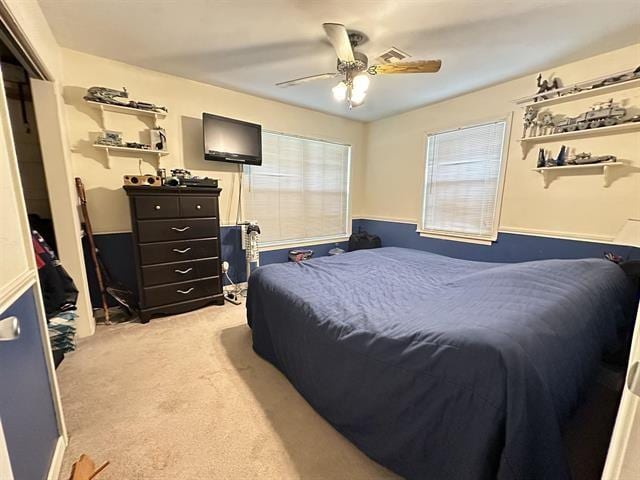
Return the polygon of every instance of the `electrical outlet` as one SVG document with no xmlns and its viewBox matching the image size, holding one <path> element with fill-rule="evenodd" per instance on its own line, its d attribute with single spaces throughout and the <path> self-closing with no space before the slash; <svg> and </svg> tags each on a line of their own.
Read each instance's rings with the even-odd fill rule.
<svg viewBox="0 0 640 480">
<path fill-rule="evenodd" d="M 222 269 L 222 273 L 227 273 L 229 269 L 229 263 L 227 261 L 223 261 L 221 267 Z"/>
</svg>

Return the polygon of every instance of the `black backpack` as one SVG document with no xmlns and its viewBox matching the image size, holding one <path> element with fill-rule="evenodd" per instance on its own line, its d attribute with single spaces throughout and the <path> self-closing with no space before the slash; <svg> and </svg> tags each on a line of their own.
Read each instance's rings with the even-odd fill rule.
<svg viewBox="0 0 640 480">
<path fill-rule="evenodd" d="M 362 249 L 366 249 L 377 248 L 381 247 L 381 240 L 379 236 L 370 234 L 367 232 L 359 229 L 358 233 L 354 233 L 350 236 L 348 246 L 348 251 L 353 251 Z"/>
</svg>

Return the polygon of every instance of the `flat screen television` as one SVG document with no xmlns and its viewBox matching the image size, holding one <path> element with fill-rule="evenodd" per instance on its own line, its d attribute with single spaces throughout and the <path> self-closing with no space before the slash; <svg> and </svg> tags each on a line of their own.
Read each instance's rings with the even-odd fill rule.
<svg viewBox="0 0 640 480">
<path fill-rule="evenodd" d="M 262 159 L 261 125 L 255 124 L 211 114 L 203 113 L 204 160 L 240 163 L 251 165 L 261 165 Z"/>
</svg>

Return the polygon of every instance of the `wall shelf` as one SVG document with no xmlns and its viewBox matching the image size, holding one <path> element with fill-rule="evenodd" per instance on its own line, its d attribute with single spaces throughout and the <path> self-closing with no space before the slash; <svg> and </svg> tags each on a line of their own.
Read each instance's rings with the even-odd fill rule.
<svg viewBox="0 0 640 480">
<path fill-rule="evenodd" d="M 570 101 L 577 99 L 612 93 L 618 91 L 640 87 L 640 78 L 596 88 L 590 88 L 591 85 L 608 77 L 600 77 L 602 78 L 574 84 L 554 90 L 521 98 L 514 101 L 517 104 L 524 108 L 531 106 L 542 107 Z M 563 96 L 557 96 L 547 99 L 543 99 L 535 102 L 534 98 L 555 95 L 565 92 L 569 92 L 575 88 L 584 88 L 586 89 L 575 93 L 568 93 Z"/>
<path fill-rule="evenodd" d="M 624 163 L 616 162 L 605 162 L 600 163 L 577 165 L 569 165 L 550 167 L 542 167 L 533 169 L 531 170 L 539 173 L 543 176 L 544 188 L 548 188 L 554 174 L 561 172 L 570 173 L 581 170 L 600 170 L 604 178 L 604 186 L 607 187 L 610 185 L 611 179 L 610 177 L 611 169 L 624 166 Z"/>
<path fill-rule="evenodd" d="M 106 150 L 108 154 L 110 150 L 111 151 L 115 151 L 131 153 L 142 154 L 150 154 L 155 155 L 159 157 L 168 155 L 170 152 L 163 150 L 148 150 L 130 147 L 114 146 L 99 144 L 92 144 L 96 148 Z"/>
<path fill-rule="evenodd" d="M 528 137 L 518 140 L 522 148 L 523 159 L 525 158 L 532 145 L 557 141 L 562 141 L 569 138 L 588 137 L 616 134 L 630 132 L 640 130 L 640 122 L 629 122 L 611 126 L 591 129 L 577 130 L 570 132 L 557 133 L 532 137 Z"/>
<path fill-rule="evenodd" d="M 147 150 L 135 148 L 127 147 L 114 146 L 98 144 L 93 143 L 93 147 L 97 149 L 104 150 L 107 156 L 108 168 L 111 168 L 111 156 L 112 152 L 121 152 L 125 154 L 148 155 L 153 155 L 158 159 L 163 156 L 169 155 L 169 151 L 159 150 Z"/>
<path fill-rule="evenodd" d="M 100 110 L 103 129 L 107 129 L 105 117 L 105 112 L 113 112 L 122 114 L 126 114 L 144 117 L 148 117 L 153 118 L 155 127 L 159 127 L 158 121 L 167 117 L 167 113 L 134 108 L 92 101 L 86 101 L 91 107 Z"/>
</svg>

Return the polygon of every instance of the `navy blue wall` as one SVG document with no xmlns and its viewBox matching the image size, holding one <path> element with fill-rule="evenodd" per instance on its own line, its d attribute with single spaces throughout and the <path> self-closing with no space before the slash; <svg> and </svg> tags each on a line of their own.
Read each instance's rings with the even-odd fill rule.
<svg viewBox="0 0 640 480">
<path fill-rule="evenodd" d="M 411 224 L 374 220 L 354 220 L 353 225 L 354 233 L 360 228 L 381 237 L 383 246 L 396 246 L 428 251 L 452 257 L 478 261 L 499 262 L 518 262 L 553 258 L 570 259 L 596 257 L 602 257 L 605 252 L 612 252 L 627 259 L 640 259 L 640 249 L 632 247 L 573 240 L 505 233 L 500 233 L 496 242 L 489 245 L 483 245 L 423 237 L 416 232 L 417 224 Z"/>
<path fill-rule="evenodd" d="M 640 259 L 640 249 L 626 246 L 516 234 L 500 233 L 496 242 L 491 245 L 483 245 L 421 237 L 416 231 L 416 225 L 376 220 L 353 220 L 353 231 L 357 232 L 359 228 L 380 236 L 384 246 L 396 246 L 424 250 L 452 257 L 489 262 L 517 262 L 553 258 L 570 259 L 575 258 L 602 257 L 605 252 L 612 252 L 627 259 Z M 133 291 L 137 291 L 132 237 L 131 233 L 96 235 L 96 243 L 112 276 Z M 244 251 L 240 247 L 240 228 L 235 226 L 221 227 L 221 247 L 222 259 L 228 261 L 230 265 L 229 275 L 235 283 L 245 281 Z M 287 261 L 290 248 L 260 252 L 260 261 L 262 265 Z M 100 305 L 92 263 L 89 257 L 85 255 L 89 279 L 92 302 L 94 306 Z M 314 256 L 325 256 L 335 243 L 305 247 L 314 250 Z M 341 242 L 340 247 L 346 250 L 346 242 Z"/>
</svg>

